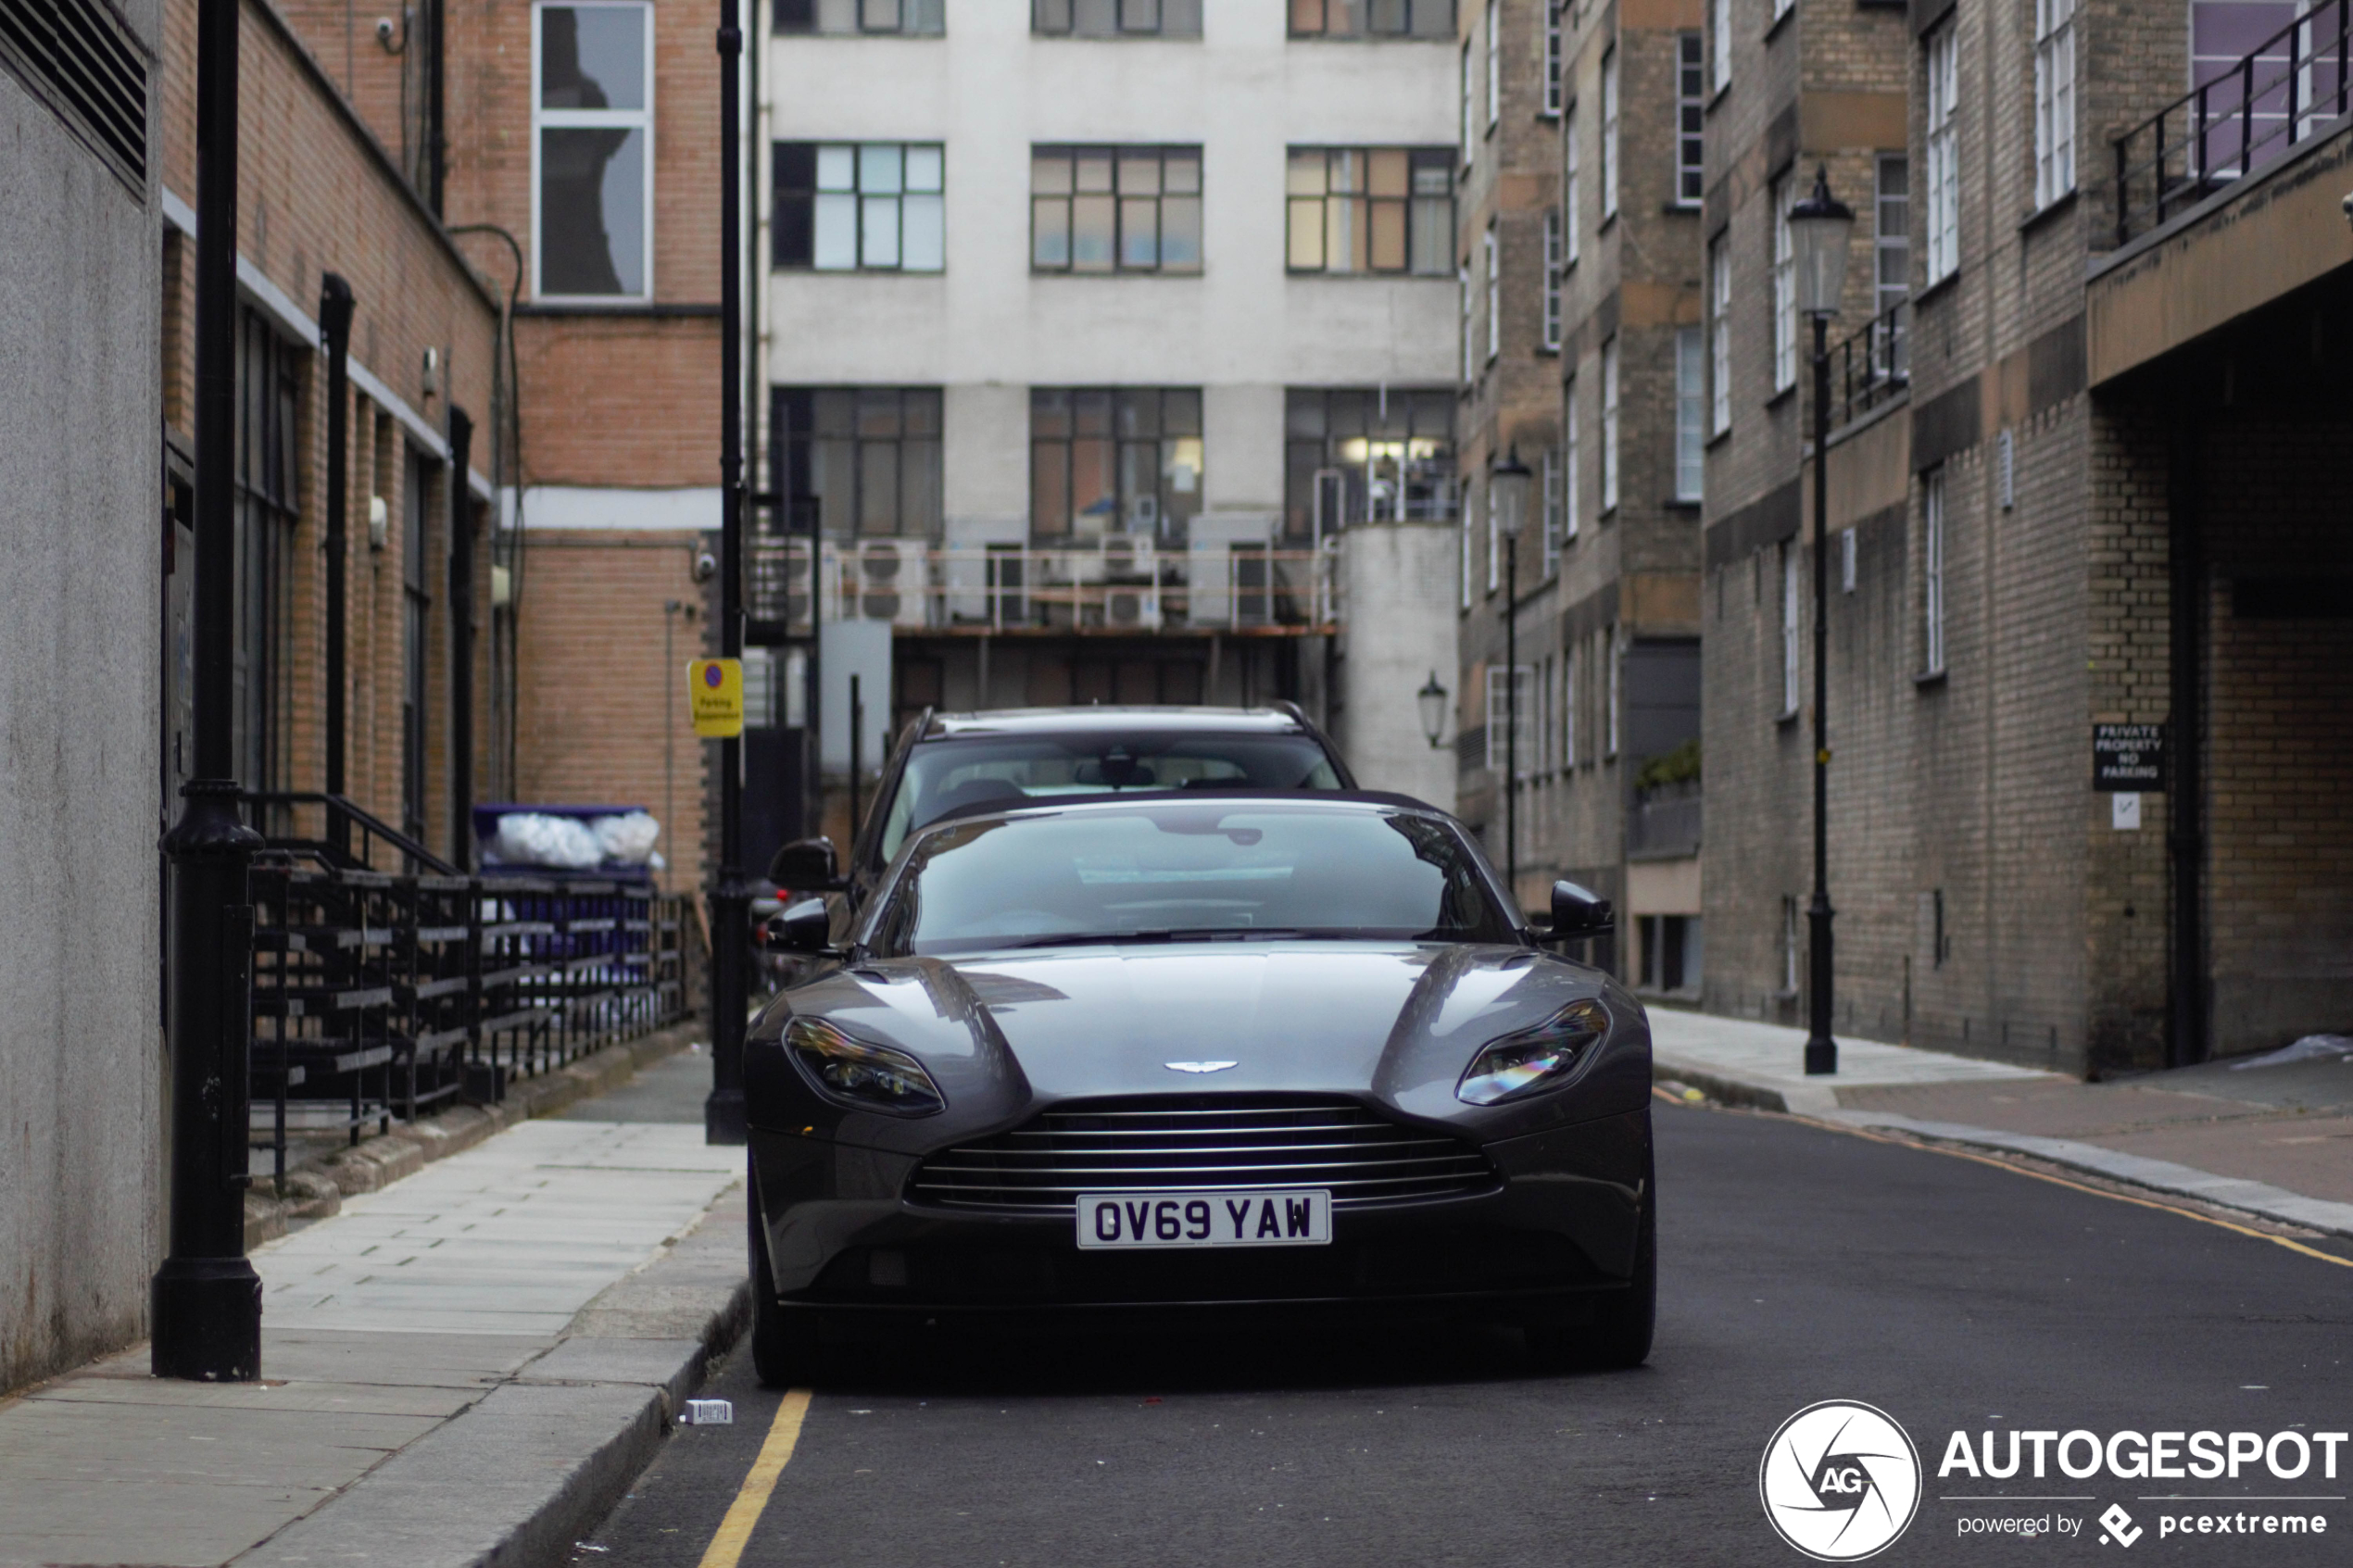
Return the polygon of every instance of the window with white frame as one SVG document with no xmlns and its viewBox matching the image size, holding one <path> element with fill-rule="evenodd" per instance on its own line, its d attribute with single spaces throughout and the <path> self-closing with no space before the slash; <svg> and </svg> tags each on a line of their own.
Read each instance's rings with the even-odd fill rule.
<svg viewBox="0 0 2353 1568">
<path fill-rule="evenodd" d="M 638 0 L 583 0 L 571 4 L 541 4 L 533 10 L 535 74 L 533 208 L 535 293 L 540 298 L 645 299 L 651 295 L 653 132 L 652 6 Z"/>
<path fill-rule="evenodd" d="M 1562 491 L 1562 536 L 1564 544 L 1576 538 L 1579 533 L 1580 514 L 1580 447 L 1578 379 L 1572 375 L 1565 383 L 1563 403 L 1564 421 Z"/>
<path fill-rule="evenodd" d="M 1526 737 L 1531 715 L 1529 707 L 1532 667 L 1523 664 L 1516 666 L 1490 665 L 1486 671 L 1486 751 L 1484 760 L 1489 771 L 1501 774 L 1509 765 L 1519 777 L 1527 776 L 1531 759 Z"/>
<path fill-rule="evenodd" d="M 1927 45 L 1925 109 L 1926 137 L 1925 283 L 1931 285 L 1957 270 L 1958 187 L 1957 127 L 1957 29 L 1949 20 L 1930 36 Z"/>
<path fill-rule="evenodd" d="M 1466 388 L 1475 383 L 1478 373 L 1476 320 L 1469 267 L 1466 262 L 1457 269 L 1458 293 L 1460 303 L 1461 381 Z"/>
<path fill-rule="evenodd" d="M 1622 695 L 1623 646 L 1619 627 L 1613 623 L 1604 631 L 1605 711 L 1604 755 L 1610 759 L 1617 756 L 1620 743 Z"/>
<path fill-rule="evenodd" d="M 1731 0 L 1711 0 L 1710 19 L 1713 89 L 1718 93 L 1730 84 L 1732 70 Z"/>
<path fill-rule="evenodd" d="M 1942 673 L 1945 668 L 1945 475 L 1941 468 L 1928 473 L 1923 485 L 1923 549 L 1922 639 L 1923 674 Z"/>
<path fill-rule="evenodd" d="M 1857 529 L 1851 525 L 1840 532 L 1842 592 L 1852 595 L 1856 590 L 1857 571 Z"/>
<path fill-rule="evenodd" d="M 1795 386 L 1797 354 L 1797 319 L 1793 234 L 1788 221 L 1793 180 L 1786 174 L 1771 183 L 1768 198 L 1771 209 L 1770 270 L 1772 320 L 1772 385 L 1776 394 Z"/>
<path fill-rule="evenodd" d="M 1679 34 L 1676 84 L 1676 149 L 1674 205 L 1696 208 L 1704 196 L 1705 74 L 1702 34 L 1692 31 Z"/>
<path fill-rule="evenodd" d="M 1579 259 L 1581 219 L 1580 190 L 1580 149 L 1576 111 L 1573 106 L 1565 112 L 1563 147 L 1564 168 L 1563 201 L 1564 221 L 1564 266 L 1572 266 Z"/>
<path fill-rule="evenodd" d="M 1800 579 L 1801 573 L 1800 552 L 1795 539 L 1782 539 L 1777 547 L 1780 589 L 1781 713 L 1785 716 L 1796 712 L 1800 707 L 1802 680 L 1801 651 L 1802 646 Z"/>
<path fill-rule="evenodd" d="M 1460 154 L 1463 167 L 1466 169 L 1474 165 L 1477 141 L 1475 119 L 1475 82 L 1472 41 L 1466 40 L 1460 52 Z"/>
<path fill-rule="evenodd" d="M 1876 159 L 1875 199 L 1875 312 L 1882 315 L 1909 294 L 1909 163 L 1906 155 L 1884 155 Z"/>
<path fill-rule="evenodd" d="M 1529 700 L 1529 743 L 1519 761 L 1521 776 L 1528 779 L 1551 772 L 1552 763 L 1554 661 L 1549 654 L 1532 669 L 1531 689 Z"/>
<path fill-rule="evenodd" d="M 779 33 L 938 35 L 944 31 L 944 0 L 775 0 L 773 27 Z M 1107 7 L 1110 0 L 1099 0 Z"/>
<path fill-rule="evenodd" d="M 1484 503 L 1486 565 L 1485 580 L 1486 591 L 1491 595 L 1503 587 L 1504 547 L 1501 533 L 1501 518 L 1497 498 L 1491 481 L 1482 493 Z"/>
<path fill-rule="evenodd" d="M 1559 208 L 1551 208 L 1544 214 L 1544 274 L 1541 346 L 1547 352 L 1556 352 L 1562 347 L 1562 291 L 1565 264 L 1563 255 L 1563 217 Z"/>
<path fill-rule="evenodd" d="M 1578 743 L 1578 722 L 1579 705 L 1578 680 L 1579 665 L 1576 642 L 1572 640 L 1564 648 L 1562 654 L 1560 744 L 1559 760 L 1564 770 L 1573 770 L 1579 762 Z"/>
<path fill-rule="evenodd" d="M 1604 54 L 1601 69 L 1602 131 L 1600 172 L 1602 210 L 1604 220 L 1616 216 L 1618 208 L 1619 97 L 1618 55 L 1615 45 Z"/>
<path fill-rule="evenodd" d="M 944 153 L 939 144 L 828 144 L 779 142 L 773 148 L 774 220 L 772 226 L 773 261 L 777 269 L 938 271 L 944 268 Z"/>
<path fill-rule="evenodd" d="M 1688 326 L 1676 329 L 1675 348 L 1674 500 L 1693 504 L 1701 500 L 1704 477 L 1703 408 L 1705 396 L 1701 327 Z"/>
<path fill-rule="evenodd" d="M 1602 382 L 1601 470 L 1601 510 L 1604 517 L 1614 511 L 1619 502 L 1619 341 L 1615 335 L 1604 343 L 1601 353 Z"/>
<path fill-rule="evenodd" d="M 1564 510 L 1562 495 L 1563 461 L 1559 447 L 1548 447 L 1542 454 L 1541 467 L 1542 503 L 1542 574 L 1547 580 L 1556 573 L 1562 548 Z"/>
<path fill-rule="evenodd" d="M 1561 9 L 1554 0 L 1539 0 L 1540 25 L 1542 31 L 1542 56 L 1544 63 L 1543 114 L 1549 118 L 1557 118 L 1563 111 L 1566 96 Z"/>
<path fill-rule="evenodd" d="M 1485 96 L 1487 127 L 1491 131 L 1499 122 L 1502 99 L 1502 71 L 1500 0 L 1488 0 L 1484 27 L 1485 55 Z"/>
<path fill-rule="evenodd" d="M 1466 484 L 1460 527 L 1461 533 L 1459 600 L 1460 608 L 1466 611 L 1471 609 L 1474 600 L 1473 571 L 1473 529 L 1475 525 L 1477 493 L 1475 484 Z"/>
<path fill-rule="evenodd" d="M 1708 295 L 1710 343 L 1710 431 L 1716 436 L 1729 432 L 1731 422 L 1730 334 L 1730 259 L 1728 237 L 1720 234 L 1708 245 Z"/>
<path fill-rule="evenodd" d="M 1322 273 L 1407 272 L 1441 277 L 1448 270 L 1455 240 L 1453 150 L 1442 148 L 1292 146 L 1287 151 L 1287 269 Z"/>
<path fill-rule="evenodd" d="M 2036 206 L 2045 207 L 2075 188 L 2075 37 L 2073 28 L 2075 0 L 2036 0 L 2036 29 L 2034 66 Z"/>
<path fill-rule="evenodd" d="M 1500 353 L 1502 313 L 1500 273 L 1500 247 L 1495 221 L 1491 219 L 1483 237 L 1485 274 L 1485 311 L 1486 315 L 1485 358 L 1491 363 Z"/>
</svg>

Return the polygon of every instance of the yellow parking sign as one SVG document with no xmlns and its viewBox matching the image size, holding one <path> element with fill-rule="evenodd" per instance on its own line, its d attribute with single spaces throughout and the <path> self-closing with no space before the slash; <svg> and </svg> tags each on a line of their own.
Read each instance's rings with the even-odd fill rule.
<svg viewBox="0 0 2353 1568">
<path fill-rule="evenodd" d="M 741 735 L 744 725 L 744 707 L 741 660 L 734 659 L 697 659 L 686 663 L 690 709 L 696 734 L 705 738 L 734 738 Z"/>
</svg>

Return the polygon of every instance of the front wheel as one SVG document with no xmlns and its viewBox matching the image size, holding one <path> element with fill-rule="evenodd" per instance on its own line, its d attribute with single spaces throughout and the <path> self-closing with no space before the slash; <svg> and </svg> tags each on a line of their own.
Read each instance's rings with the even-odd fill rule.
<svg viewBox="0 0 2353 1568">
<path fill-rule="evenodd" d="M 750 1345 L 755 1375 L 761 1386 L 774 1388 L 810 1385 L 820 1373 L 820 1346 L 808 1333 L 805 1322 L 796 1330 L 777 1299 L 763 1216 L 755 1177 L 749 1185 L 749 1249 L 752 1301 Z"/>
<path fill-rule="evenodd" d="M 1525 1326 L 1524 1331 L 1531 1356 L 1544 1371 L 1565 1371 L 1576 1369 L 1621 1370 L 1642 1365 L 1650 1354 L 1655 1331 L 1657 1275 L 1655 1159 L 1646 1157 L 1644 1182 L 1631 1277 L 1628 1286 L 1606 1293 L 1596 1299 L 1590 1321 L 1575 1324 L 1557 1312 Z"/>
</svg>

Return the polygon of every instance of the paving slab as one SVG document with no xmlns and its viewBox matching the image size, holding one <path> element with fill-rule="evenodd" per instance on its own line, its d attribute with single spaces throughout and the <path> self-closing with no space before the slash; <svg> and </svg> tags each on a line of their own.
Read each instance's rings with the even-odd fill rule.
<svg viewBox="0 0 2353 1568">
<path fill-rule="evenodd" d="M 1813 1114 L 1838 1109 L 1838 1090 L 1852 1086 L 1968 1083 L 2023 1083 L 2056 1079 L 2055 1075 L 2018 1066 L 1838 1035 L 1839 1071 L 1835 1085 L 1803 1073 L 1805 1030 L 1656 1006 L 1649 1010 L 1655 1061 L 1660 1076 L 1677 1078 L 1726 1098 L 1769 1109 Z"/>
</svg>

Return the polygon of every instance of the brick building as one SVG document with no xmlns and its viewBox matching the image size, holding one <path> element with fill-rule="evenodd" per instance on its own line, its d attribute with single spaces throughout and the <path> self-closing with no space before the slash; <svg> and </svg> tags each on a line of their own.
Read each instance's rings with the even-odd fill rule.
<svg viewBox="0 0 2353 1568">
<path fill-rule="evenodd" d="M 1491 854 L 1505 855 L 1504 760 L 1516 753 L 1520 897 L 1540 909 L 1554 877 L 1570 876 L 1617 901 L 1621 935 L 1593 955 L 1647 990 L 1689 995 L 1702 973 L 1697 781 L 1699 650 L 1696 609 L 1703 434 L 1698 229 L 1701 212 L 1702 33 L 1696 4 L 1489 6 L 1502 35 L 1502 105 L 1491 174 L 1468 182 L 1472 200 L 1494 206 L 1502 248 L 1501 330 L 1472 343 L 1466 384 L 1474 462 L 1518 451 L 1539 477 L 1519 558 L 1517 742 L 1507 747 L 1504 609 L 1509 554 L 1496 533 L 1491 488 L 1464 540 L 1465 684 L 1484 721 L 1462 744 L 1466 809 L 1483 823 Z M 1473 220 L 1466 245 L 1484 245 L 1483 222 Z"/>
<path fill-rule="evenodd" d="M 1743 223 L 1742 197 L 1819 159 L 1859 214 L 1832 395 L 1830 635 L 1831 891 L 1839 911 L 1837 1026 L 1856 1033 L 2097 1074 L 2265 1047 L 2353 1019 L 2352 819 L 2333 782 L 2343 762 L 2348 539 L 2343 494 L 2325 458 L 2348 433 L 2344 358 L 2353 242 L 2340 209 L 2352 143 L 2330 67 L 2285 6 L 2009 7 L 1963 0 L 1837 18 L 1820 77 L 1803 16 L 1796 108 L 1763 121 L 1761 155 L 1735 133 L 1710 143 L 1711 178 L 1729 188 L 1733 433 L 1709 469 L 1705 737 L 1711 776 L 1708 1005 L 1724 1011 L 1800 1018 L 1809 790 L 1810 572 L 1796 396 L 1758 412 L 1751 387 L 1773 358 L 1766 204 Z M 1910 312 L 1857 331 L 1907 273 Z M 1902 145 L 1884 125 L 1893 94 L 1907 97 Z"/>
</svg>

